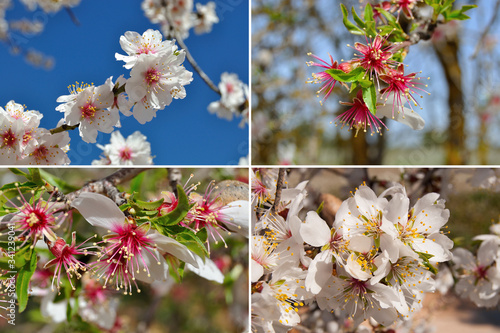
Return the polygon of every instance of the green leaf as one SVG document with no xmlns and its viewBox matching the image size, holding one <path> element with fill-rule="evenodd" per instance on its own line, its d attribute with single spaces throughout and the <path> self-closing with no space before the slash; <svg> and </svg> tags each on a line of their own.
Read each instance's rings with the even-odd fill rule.
<svg viewBox="0 0 500 333">
<path fill-rule="evenodd" d="M 373 9 L 370 3 L 367 3 L 366 8 L 365 6 L 364 16 L 366 28 L 366 33 L 370 38 L 374 38 L 377 34 L 377 33 L 375 29 L 375 23 L 373 15 Z"/>
<path fill-rule="evenodd" d="M 373 82 L 371 80 L 367 79 L 359 79 L 358 81 L 359 85 L 363 88 L 368 88 L 373 85 Z"/>
<path fill-rule="evenodd" d="M 381 7 L 376 7 L 376 10 L 386 18 L 389 23 L 396 23 L 396 17 L 387 11 L 385 10 Z"/>
<path fill-rule="evenodd" d="M 358 16 L 355 10 L 354 5 L 351 9 L 351 10 L 354 20 L 359 27 L 361 28 L 365 28 L 365 24 L 363 20 Z"/>
<path fill-rule="evenodd" d="M 328 73 L 333 78 L 338 81 L 341 82 L 353 82 L 357 81 L 365 75 L 366 71 L 363 67 L 360 66 L 347 73 L 339 69 L 329 69 L 324 72 Z"/>
<path fill-rule="evenodd" d="M 476 5 L 465 5 L 460 8 L 460 9 L 449 12 L 444 12 L 443 15 L 447 21 L 454 20 L 465 20 L 471 18 L 463 13 L 478 6 Z"/>
<path fill-rule="evenodd" d="M 38 259 L 35 251 L 32 251 L 30 260 L 19 270 L 16 283 L 16 289 L 18 301 L 19 311 L 20 313 L 24 311 L 27 305 L 28 299 L 28 295 L 29 283 L 32 276 L 35 271 L 37 264 Z"/>
<path fill-rule="evenodd" d="M 348 31 L 352 33 L 352 34 L 363 35 L 365 34 L 364 30 L 361 29 L 352 23 L 348 18 L 348 11 L 345 5 L 341 4 L 341 8 L 343 15 L 343 22 Z"/>
<path fill-rule="evenodd" d="M 149 202 L 138 200 L 134 200 L 133 204 L 141 209 L 148 210 L 156 210 L 163 204 L 164 200 L 163 198 L 157 201 Z"/>
<path fill-rule="evenodd" d="M 177 234 L 175 239 L 199 256 L 203 258 L 207 256 L 208 252 L 204 244 L 197 235 L 202 231 L 207 229 L 200 230 L 197 234 L 185 228 L 183 232 Z"/>
<path fill-rule="evenodd" d="M 62 179 L 42 169 L 40 169 L 40 174 L 44 180 L 45 179 L 50 185 L 57 187 L 60 191 L 65 192 L 71 192 L 80 189 L 79 187 L 71 185 Z"/>
<path fill-rule="evenodd" d="M 192 206 L 189 202 L 188 198 L 183 189 L 181 185 L 177 185 L 178 203 L 177 207 L 171 212 L 163 216 L 155 218 L 151 220 L 154 226 L 165 226 L 176 225 L 185 218 L 185 217 Z"/>
<path fill-rule="evenodd" d="M 10 171 L 15 174 L 21 176 L 25 177 L 26 179 L 31 180 L 30 175 L 17 168 L 9 168 Z"/>
<path fill-rule="evenodd" d="M 376 92 L 375 85 L 372 84 L 371 86 L 366 88 L 362 88 L 362 91 L 363 99 L 368 108 L 372 114 L 376 115 Z"/>
<path fill-rule="evenodd" d="M 30 168 L 28 169 L 31 177 L 31 180 L 35 183 L 40 186 L 42 186 L 46 183 L 42 180 L 42 178 L 40 174 L 40 169 L 38 168 Z"/>
<path fill-rule="evenodd" d="M 131 180 L 130 185 L 130 192 L 141 192 L 141 186 L 145 176 L 144 177 L 145 173 L 143 172 L 142 172 Z"/>
</svg>

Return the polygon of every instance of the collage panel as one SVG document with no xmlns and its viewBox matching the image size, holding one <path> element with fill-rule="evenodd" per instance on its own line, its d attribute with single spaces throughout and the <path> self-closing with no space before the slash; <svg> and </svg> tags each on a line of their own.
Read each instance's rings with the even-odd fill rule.
<svg viewBox="0 0 500 333">
<path fill-rule="evenodd" d="M 155 168 L 149 169 L 127 168 L 66 168 L 0 169 L 0 332 L 249 332 L 248 243 L 249 205 L 248 168 Z"/>
<path fill-rule="evenodd" d="M 0 72 L 3 79 L 0 83 L 0 165 L 103 165 L 229 165 L 248 164 L 249 145 L 248 104 L 249 62 L 249 0 L 147 0 L 132 2 L 113 0 L 107 2 L 71 0 L 52 1 L 44 0 L 0 0 Z"/>
<path fill-rule="evenodd" d="M 251 177 L 252 204 L 251 271 L 251 332 L 309 332 L 348 333 L 441 332 L 499 332 L 498 308 L 500 299 L 499 251 L 500 247 L 500 169 L 484 168 L 303 168 L 254 168 Z"/>
<path fill-rule="evenodd" d="M 252 165 L 476 165 L 480 164 L 495 165 L 500 163 L 498 141 L 499 79 L 499 2 L 487 0 L 444 1 L 438 0 L 383 1 L 373 0 L 296 1 L 278 0 L 253 0 L 252 5 Z"/>
</svg>

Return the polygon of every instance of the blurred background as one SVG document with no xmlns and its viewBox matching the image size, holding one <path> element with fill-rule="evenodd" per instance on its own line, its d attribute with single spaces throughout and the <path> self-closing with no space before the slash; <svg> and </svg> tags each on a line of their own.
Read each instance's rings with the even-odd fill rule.
<svg viewBox="0 0 500 333">
<path fill-rule="evenodd" d="M 306 61 L 314 60 L 306 54 L 312 53 L 323 59 L 328 59 L 328 53 L 337 61 L 352 59 L 354 51 L 345 44 L 366 43 L 365 37 L 350 34 L 342 23 L 341 3 L 360 12 L 368 0 L 320 0 L 316 1 L 268 0 L 252 0 L 252 164 L 278 164 L 383 164 L 402 165 L 483 164 L 500 164 L 499 127 L 500 95 L 499 68 L 499 22 L 500 0 L 457 0 L 454 5 L 475 4 L 479 6 L 467 12 L 471 20 L 455 21 L 437 27 L 430 40 L 413 45 L 405 61 L 407 72 L 422 72 L 419 76 L 430 79 L 426 90 L 432 93 L 418 100 L 423 110 L 415 109 L 426 121 L 424 130 L 416 131 L 392 120 L 384 121 L 389 129 L 380 136 L 371 136 L 361 132 L 354 139 L 354 133 L 329 123 L 338 115 L 348 109 L 338 101 L 350 102 L 352 98 L 338 85 L 322 107 L 315 93 L 322 85 L 305 83 L 318 68 L 306 66 Z M 404 14 L 400 18 L 404 24 Z M 373 4 L 382 1 L 369 1 Z"/>
<path fill-rule="evenodd" d="M 42 309 L 42 304 L 47 303 L 47 297 L 30 296 L 27 309 L 21 313 L 16 313 L 16 326 L 10 325 L 6 320 L 0 319 L 0 332 L 155 332 L 219 332 L 223 333 L 242 332 L 248 327 L 248 243 L 247 239 L 235 233 L 223 233 L 228 248 L 221 242 L 210 244 L 211 253 L 210 257 L 225 276 L 224 283 L 220 284 L 205 279 L 189 271 L 185 272 L 183 280 L 177 284 L 172 276 L 165 282 L 157 282 L 150 284 L 138 282 L 142 293 L 137 293 L 134 286 L 133 295 L 124 295 L 109 288 L 105 303 L 118 300 L 115 325 L 111 330 L 100 329 L 93 321 L 85 320 L 78 314 L 73 316 L 71 321 L 55 322 L 53 316 L 47 316 Z M 136 191 L 141 200 L 158 200 L 162 191 L 170 190 L 168 173 L 166 169 L 155 168 L 141 173 L 132 179 L 118 186 L 118 190 L 127 192 Z M 181 184 L 184 185 L 192 174 L 189 184 L 202 183 L 198 188 L 198 193 L 203 194 L 211 179 L 219 182 L 227 179 L 248 182 L 248 168 L 222 169 L 199 169 L 179 169 L 182 174 Z M 69 190 L 80 188 L 89 181 L 101 179 L 113 173 L 117 169 L 105 168 L 80 169 L 58 168 L 42 170 L 42 176 L 65 181 Z M 78 230 L 79 236 L 85 239 L 97 231 L 78 214 L 74 214 L 72 230 Z M 0 169 L 1 185 L 15 181 L 22 182 L 26 180 L 5 169 Z M 31 281 L 30 290 L 40 289 L 40 282 L 34 275 Z M 43 273 L 43 263 L 40 259 L 38 270 Z M 84 276 L 78 283 L 85 281 L 88 276 Z"/>
</svg>

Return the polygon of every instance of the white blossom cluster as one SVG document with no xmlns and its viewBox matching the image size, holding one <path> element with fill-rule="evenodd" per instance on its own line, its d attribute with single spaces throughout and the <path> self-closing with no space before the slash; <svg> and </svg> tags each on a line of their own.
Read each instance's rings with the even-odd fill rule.
<svg viewBox="0 0 500 333">
<path fill-rule="evenodd" d="M 104 84 L 99 86 L 78 84 L 70 86 L 70 95 L 61 96 L 56 100 L 62 104 L 55 109 L 64 113 L 65 123 L 70 126 L 79 125 L 80 135 L 85 142 L 95 143 L 98 131 L 111 134 L 115 127 L 120 127 L 120 110 L 126 117 L 131 115 L 142 124 L 152 120 L 156 115 L 156 110 L 162 110 L 171 103 L 173 99 L 182 99 L 187 95 L 184 86 L 192 82 L 192 73 L 188 71 L 182 66 L 185 56 L 185 52 L 177 49 L 174 41 L 162 40 L 161 32 L 150 29 L 141 35 L 136 32 L 129 31 L 120 37 L 120 44 L 127 55 L 115 54 L 116 59 L 126 62 L 124 67 L 131 70 L 129 79 L 125 79 L 121 75 L 114 84 L 111 76 Z M 133 112 L 129 111 L 133 106 Z"/>
<path fill-rule="evenodd" d="M 0 107 L 0 164 L 46 165 L 65 164 L 69 164 L 69 159 L 66 154 L 70 139 L 67 132 L 51 134 L 47 129 L 38 127 L 43 116 L 39 111 L 27 110 L 23 106 L 10 100 L 4 108 Z"/>
<path fill-rule="evenodd" d="M 438 263 L 450 260 L 453 243 L 442 230 L 449 219 L 449 212 L 437 193 L 426 194 L 411 206 L 404 187 L 398 184 L 389 188 L 379 195 L 365 185 L 360 186 L 351 197 L 343 202 L 337 212 L 332 226 L 328 225 L 316 211 L 302 212 L 307 195 L 306 182 L 301 183 L 294 189 L 282 189 L 280 203 L 274 203 L 277 179 L 274 171 L 260 170 L 252 176 L 252 195 L 254 231 L 251 266 L 253 330 L 259 332 L 285 332 L 300 323 L 299 308 L 305 304 L 335 313 L 343 320 L 350 320 L 355 328 L 367 319 L 386 327 L 410 319 L 412 314 L 421 308 L 424 294 L 435 290 L 436 284 L 434 277 Z"/>
<path fill-rule="evenodd" d="M 154 24 L 160 24 L 162 32 L 168 36 L 174 36 L 173 30 L 177 31 L 178 36 L 184 39 L 188 37 L 190 28 L 194 28 L 196 34 L 202 34 L 211 32 L 213 24 L 219 23 L 219 19 L 215 10 L 216 4 L 212 1 L 205 4 L 196 3 L 196 11 L 194 11 L 194 5 L 193 0 L 174 0 L 170 1 L 154 0 L 144 0 L 141 6 L 147 18 Z"/>
<path fill-rule="evenodd" d="M 220 118 L 232 120 L 233 116 L 237 116 L 241 115 L 243 118 L 240 124 L 242 128 L 247 121 L 248 123 L 248 86 L 238 79 L 237 74 L 224 72 L 221 76 L 221 80 L 218 86 L 222 98 L 218 101 L 211 102 L 208 107 L 209 113 L 215 113 Z"/>
<path fill-rule="evenodd" d="M 114 83 L 110 76 L 103 85 L 77 83 L 68 87 L 70 94 L 61 96 L 56 100 L 60 103 L 55 109 L 64 114 L 63 118 L 52 132 L 39 127 L 42 114 L 37 111 L 24 110 L 23 106 L 10 100 L 5 109 L 0 107 L 0 164 L 70 164 L 67 154 L 70 138 L 66 130 L 78 128 L 82 141 L 95 144 L 98 132 L 111 133 L 116 127 L 120 127 L 120 112 L 127 117 L 131 115 L 142 124 L 151 121 L 156 115 L 157 110 L 162 110 L 174 100 L 186 98 L 185 86 L 192 81 L 192 73 L 186 70 L 182 64 L 185 58 L 185 51 L 178 49 L 174 41 L 164 40 L 160 32 L 149 29 L 141 35 L 135 32 L 127 31 L 120 39 L 120 44 L 127 55 L 117 54 L 115 59 L 125 61 L 124 67 L 131 70 L 129 79 L 125 79 L 122 74 Z M 96 164 L 152 164 L 150 145 L 144 136 L 138 132 L 125 140 L 119 132 L 115 132 L 109 145 L 99 147 L 104 150 L 105 157 Z"/>
</svg>

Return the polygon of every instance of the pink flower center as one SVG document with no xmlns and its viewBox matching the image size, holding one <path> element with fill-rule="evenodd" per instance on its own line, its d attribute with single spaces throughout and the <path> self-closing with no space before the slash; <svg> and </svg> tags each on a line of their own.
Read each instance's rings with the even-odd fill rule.
<svg viewBox="0 0 500 333">
<path fill-rule="evenodd" d="M 3 144 L 4 147 L 8 147 L 12 148 L 16 143 L 17 142 L 17 138 L 10 128 L 7 131 L 2 134 L 2 138 Z"/>
<path fill-rule="evenodd" d="M 36 148 L 33 153 L 32 153 L 36 160 L 38 161 L 46 159 L 48 152 L 49 154 L 48 148 L 44 145 L 43 145 Z"/>
<path fill-rule="evenodd" d="M 132 159 L 132 151 L 129 147 L 125 147 L 120 150 L 119 155 L 121 160 L 127 161 Z"/>
<path fill-rule="evenodd" d="M 32 138 L 32 134 L 33 130 L 29 130 L 27 131 L 26 131 L 23 137 L 23 145 L 27 145 L 27 144 Z"/>
<path fill-rule="evenodd" d="M 137 54 L 151 54 L 155 53 L 154 51 L 149 44 L 150 43 L 142 43 L 141 47 L 138 50 Z"/>
<path fill-rule="evenodd" d="M 95 115 L 96 111 L 97 113 L 98 108 L 96 108 L 92 103 L 88 103 L 81 107 L 80 106 L 81 111 L 82 119 L 92 119 Z"/>
<path fill-rule="evenodd" d="M 155 68 L 149 68 L 146 73 L 145 75 L 145 79 L 147 83 L 149 86 L 153 86 L 157 84 L 160 81 L 161 77 L 161 72 L 159 71 Z"/>
<path fill-rule="evenodd" d="M 233 84 L 229 83 L 226 84 L 227 93 L 229 93 L 229 94 L 233 92 L 234 91 L 234 87 Z"/>
<path fill-rule="evenodd" d="M 478 266 L 475 271 L 475 273 L 478 279 L 486 279 L 488 268 L 489 267 L 479 266 Z"/>
</svg>

